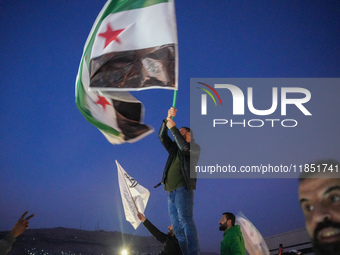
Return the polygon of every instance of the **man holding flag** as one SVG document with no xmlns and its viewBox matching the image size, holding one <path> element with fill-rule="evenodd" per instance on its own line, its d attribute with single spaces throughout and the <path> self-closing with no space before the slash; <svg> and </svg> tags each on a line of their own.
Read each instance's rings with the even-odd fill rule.
<svg viewBox="0 0 340 255">
<path fill-rule="evenodd" d="M 158 255 L 182 255 L 181 249 L 177 239 L 173 231 L 173 227 L 170 225 L 168 228 L 168 233 L 166 234 L 162 232 L 153 225 L 142 213 L 138 212 L 137 216 L 139 220 L 143 222 L 143 224 L 152 235 L 159 241 L 164 244 L 163 245 L 162 252 Z"/>
<path fill-rule="evenodd" d="M 200 153 L 200 146 L 194 142 L 191 130 L 187 127 L 177 128 L 175 123 L 172 118 L 176 116 L 177 110 L 172 106 L 168 111 L 167 118 L 162 123 L 159 133 L 159 139 L 169 154 L 165 167 L 161 183 L 154 187 L 157 187 L 162 184 L 166 185 L 164 189 L 168 192 L 168 207 L 170 219 L 176 236 L 180 244 L 183 254 L 190 254 L 196 255 L 200 253 L 197 230 L 193 218 L 193 205 L 194 191 L 196 188 L 196 178 L 190 178 L 190 170 L 191 166 L 193 170 L 199 159 Z M 173 142 L 168 135 L 168 129 L 169 129 L 174 140 Z"/>
</svg>

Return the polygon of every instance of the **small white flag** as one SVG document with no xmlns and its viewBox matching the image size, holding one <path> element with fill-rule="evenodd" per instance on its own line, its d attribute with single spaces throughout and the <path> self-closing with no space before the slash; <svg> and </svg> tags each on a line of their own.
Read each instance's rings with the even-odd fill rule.
<svg viewBox="0 0 340 255">
<path fill-rule="evenodd" d="M 145 209 L 149 198 L 150 194 L 149 190 L 140 185 L 136 180 L 126 173 L 126 172 L 118 162 L 116 159 L 118 175 L 119 186 L 125 215 L 127 221 L 130 222 L 135 229 L 140 225 L 140 221 L 137 216 L 137 209 L 140 213 L 144 214 Z"/>
<path fill-rule="evenodd" d="M 262 236 L 258 230 L 255 227 L 246 217 L 242 212 L 239 212 L 236 216 L 236 224 L 239 224 L 241 227 L 241 231 L 244 239 L 247 252 L 251 255 L 270 255 L 269 250 Z"/>
</svg>

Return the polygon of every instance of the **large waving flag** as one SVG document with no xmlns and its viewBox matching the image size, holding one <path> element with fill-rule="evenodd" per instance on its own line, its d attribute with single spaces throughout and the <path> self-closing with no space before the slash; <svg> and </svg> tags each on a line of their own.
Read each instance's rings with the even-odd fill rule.
<svg viewBox="0 0 340 255">
<path fill-rule="evenodd" d="M 269 255 L 270 253 L 268 248 L 262 236 L 258 230 L 255 227 L 246 217 L 243 213 L 239 212 L 236 216 L 236 223 L 240 225 L 242 234 L 244 239 L 247 252 L 251 255 Z"/>
<path fill-rule="evenodd" d="M 79 110 L 90 123 L 94 125 L 114 144 L 137 141 L 153 131 L 151 127 L 143 124 L 144 110 L 142 103 L 127 92 L 146 89 L 159 88 L 178 90 L 178 69 L 177 36 L 174 4 L 173 0 L 166 1 L 162 0 L 109 0 L 99 14 L 86 41 L 76 80 L 76 104 Z"/>
<path fill-rule="evenodd" d="M 134 179 L 126 173 L 126 172 L 118 162 L 116 159 L 116 163 L 118 172 L 118 176 L 119 186 L 123 204 L 126 220 L 130 222 L 135 229 L 139 226 L 141 222 L 137 216 L 137 210 L 144 214 L 145 209 L 150 195 L 150 191 L 142 186 Z"/>
</svg>

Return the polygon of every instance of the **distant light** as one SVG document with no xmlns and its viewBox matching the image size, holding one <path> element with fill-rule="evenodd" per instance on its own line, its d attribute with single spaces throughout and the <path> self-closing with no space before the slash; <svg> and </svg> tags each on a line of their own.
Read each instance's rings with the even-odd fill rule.
<svg viewBox="0 0 340 255">
<path fill-rule="evenodd" d="M 121 255 L 128 255 L 128 252 L 125 248 L 123 251 L 122 249 Z"/>
</svg>

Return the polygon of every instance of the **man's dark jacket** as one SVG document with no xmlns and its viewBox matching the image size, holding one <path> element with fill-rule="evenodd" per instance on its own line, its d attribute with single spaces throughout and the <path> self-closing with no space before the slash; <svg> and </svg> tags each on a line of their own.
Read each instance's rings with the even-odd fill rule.
<svg viewBox="0 0 340 255">
<path fill-rule="evenodd" d="M 194 141 L 193 137 L 191 137 L 191 141 L 189 144 L 180 133 L 177 127 L 175 126 L 170 129 L 174 142 L 168 135 L 168 129 L 166 125 L 166 118 L 162 123 L 160 130 L 158 135 L 161 142 L 169 154 L 164 170 L 162 180 L 161 182 L 157 187 L 161 184 L 165 184 L 167 173 L 169 169 L 171 164 L 177 153 L 179 157 L 181 168 L 188 190 L 196 190 L 196 178 L 190 178 L 190 171 L 195 177 L 195 167 L 198 162 L 200 154 L 200 146 L 196 143 Z M 191 164 L 190 164 L 190 156 L 191 158 Z"/>
<path fill-rule="evenodd" d="M 147 218 L 143 223 L 143 224 L 154 237 L 163 244 L 162 253 L 161 251 L 160 255 L 180 255 L 182 254 L 180 246 L 177 239 L 175 235 L 166 234 L 157 229 Z"/>
</svg>

